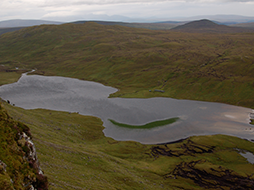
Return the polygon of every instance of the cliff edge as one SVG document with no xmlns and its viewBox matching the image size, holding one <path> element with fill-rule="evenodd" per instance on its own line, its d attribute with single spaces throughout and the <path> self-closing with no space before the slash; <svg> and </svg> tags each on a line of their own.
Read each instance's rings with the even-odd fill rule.
<svg viewBox="0 0 254 190">
<path fill-rule="evenodd" d="M 3 107 L 0 102 L 0 144 L 1 142 L 0 151 L 0 189 L 5 190 L 15 189 L 34 190 L 34 189 L 41 190 L 48 190 L 48 182 L 47 178 L 44 174 L 39 165 L 39 162 L 36 154 L 36 150 L 34 145 L 32 141 L 32 137 L 29 128 L 25 125 L 20 122 L 15 121 L 11 118 Z"/>
</svg>

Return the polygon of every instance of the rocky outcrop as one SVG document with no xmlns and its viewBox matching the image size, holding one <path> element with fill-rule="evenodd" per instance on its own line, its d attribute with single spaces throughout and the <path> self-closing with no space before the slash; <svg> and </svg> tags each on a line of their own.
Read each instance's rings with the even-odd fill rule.
<svg viewBox="0 0 254 190">
<path fill-rule="evenodd" d="M 178 157 L 179 163 L 172 169 L 167 173 L 164 176 L 165 179 L 185 179 L 193 181 L 197 185 L 203 189 L 218 189 L 225 190 L 223 189 L 238 190 L 249 190 L 253 189 L 254 185 L 254 174 L 247 175 L 242 175 L 231 169 L 224 166 L 218 165 L 217 161 L 220 158 L 217 158 L 215 163 L 212 162 L 213 158 L 208 155 L 211 154 L 219 154 L 216 146 L 212 146 L 197 143 L 188 138 L 173 148 L 165 144 L 152 147 L 150 154 L 156 159 L 161 156 L 174 157 Z M 192 161 L 187 162 L 180 159 L 185 157 L 189 157 Z M 198 159 L 199 155 L 203 159 Z"/>
<path fill-rule="evenodd" d="M 6 172 L 6 169 L 7 165 L 5 163 L 0 160 L 0 172 Z"/>
<path fill-rule="evenodd" d="M 26 159 L 29 164 L 30 167 L 36 170 L 36 179 L 34 182 L 33 180 L 26 184 L 24 185 L 26 186 L 30 186 L 31 189 L 47 189 L 47 185 L 45 184 L 43 185 L 44 182 L 47 182 L 47 178 L 44 175 L 44 174 L 39 165 L 39 162 L 37 157 L 36 150 L 35 146 L 30 137 L 25 132 L 19 133 L 18 134 L 19 138 L 18 143 L 24 149 L 26 149 L 26 154 L 24 158 Z"/>
<path fill-rule="evenodd" d="M 181 149 L 175 150 L 171 150 L 167 145 L 167 144 L 155 146 L 151 148 L 151 153 L 154 157 L 158 157 L 159 155 L 166 156 L 170 156 L 179 157 L 185 155 L 191 155 L 207 153 L 212 153 L 215 147 L 213 146 L 207 146 L 195 143 L 189 139 L 187 139 L 186 142 L 181 145 Z"/>
<path fill-rule="evenodd" d="M 0 105 L 0 145 L 1 143 L 0 150 L 0 189 L 6 190 L 13 189 L 36 190 L 48 190 L 48 182 L 47 178 L 44 174 L 40 167 L 36 152 L 35 146 L 32 140 L 30 129 L 25 125 L 19 122 L 14 121 L 6 112 Z"/>
<path fill-rule="evenodd" d="M 219 167 L 211 165 L 209 168 L 205 168 L 201 166 L 207 161 L 205 160 L 199 160 L 195 161 L 187 162 L 182 162 L 176 166 L 174 170 L 168 174 L 165 175 L 165 178 L 180 178 L 178 177 L 190 179 L 192 180 L 201 187 L 208 189 L 221 189 L 242 190 L 249 190 L 253 189 L 254 185 L 254 180 L 252 176 L 244 177 L 236 173 L 235 171 L 224 168 L 220 166 Z"/>
</svg>

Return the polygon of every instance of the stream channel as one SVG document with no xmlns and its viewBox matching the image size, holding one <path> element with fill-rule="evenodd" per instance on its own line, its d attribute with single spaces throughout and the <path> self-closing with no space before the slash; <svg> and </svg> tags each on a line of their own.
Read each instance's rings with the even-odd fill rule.
<svg viewBox="0 0 254 190">
<path fill-rule="evenodd" d="M 63 77 L 54 77 L 23 74 L 18 82 L 11 84 L 0 86 L 0 97 L 5 100 L 8 100 L 16 106 L 26 109 L 31 109 L 42 108 L 46 109 L 73 112 L 78 112 L 83 115 L 90 115 L 98 117 L 103 121 L 105 129 L 103 131 L 105 136 L 114 138 L 116 140 L 130 140 L 140 142 L 144 144 L 153 144 L 171 142 L 186 138 L 195 135 L 205 135 L 222 134 L 236 136 L 241 138 L 250 139 L 254 139 L 254 126 L 249 124 L 250 120 L 249 115 L 253 110 L 246 108 L 219 103 L 185 100 L 180 100 L 169 98 L 158 98 L 140 99 L 134 98 L 130 99 L 124 98 L 108 98 L 109 94 L 116 92 L 118 90 L 98 83 Z M 175 117 L 181 118 L 175 123 L 151 129 L 133 129 L 116 126 L 109 121 L 110 118 L 120 123 L 136 125 L 142 125 L 151 122 Z"/>
</svg>

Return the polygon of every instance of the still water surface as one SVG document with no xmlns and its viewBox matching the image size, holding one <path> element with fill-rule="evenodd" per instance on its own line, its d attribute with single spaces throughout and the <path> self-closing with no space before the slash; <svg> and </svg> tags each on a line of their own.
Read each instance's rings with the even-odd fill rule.
<svg viewBox="0 0 254 190">
<path fill-rule="evenodd" d="M 109 94 L 116 92 L 118 90 L 98 83 L 63 77 L 49 77 L 34 75 L 25 75 L 24 73 L 18 82 L 0 87 L 0 97 L 5 100 L 9 100 L 17 106 L 27 109 L 33 109 L 40 108 L 72 112 L 78 112 L 83 115 L 91 115 L 101 118 L 104 123 L 105 128 L 103 132 L 106 136 L 111 137 L 117 140 L 132 140 L 147 144 L 161 143 L 170 142 L 196 135 L 225 134 L 250 139 L 254 138 L 254 129 L 249 123 L 249 115 L 252 111 L 251 109 L 224 104 L 186 100 L 179 100 L 168 98 L 133 99 L 119 98 L 108 98 Z M 112 119 L 121 123 L 140 125 L 157 120 L 166 119 L 179 116 L 180 120 L 173 124 L 152 129 L 131 129 L 114 126 L 108 119 Z"/>
</svg>

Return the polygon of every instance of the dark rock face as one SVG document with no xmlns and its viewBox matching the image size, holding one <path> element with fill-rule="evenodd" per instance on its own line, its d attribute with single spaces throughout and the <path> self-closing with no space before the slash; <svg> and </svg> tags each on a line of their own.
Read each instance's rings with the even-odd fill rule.
<svg viewBox="0 0 254 190">
<path fill-rule="evenodd" d="M 29 136 L 24 132 L 20 133 L 18 133 L 20 145 L 27 150 L 26 153 L 25 158 L 29 164 L 30 167 L 36 170 L 36 179 L 35 181 L 31 181 L 30 184 L 31 188 L 42 189 L 48 189 L 47 184 L 47 178 L 44 174 L 40 167 L 36 152 L 35 146 L 31 139 L 31 136 Z"/>
<path fill-rule="evenodd" d="M 171 150 L 167 144 L 155 146 L 151 148 L 150 154 L 156 159 L 160 156 L 179 157 L 179 163 L 168 173 L 164 175 L 165 179 L 177 179 L 182 178 L 186 179 L 191 180 L 200 187 L 208 189 L 212 189 L 249 190 L 253 189 L 254 185 L 254 181 L 253 174 L 249 176 L 243 176 L 234 171 L 223 166 L 218 165 L 211 162 L 212 158 L 209 158 L 209 154 L 219 154 L 217 151 L 215 146 L 209 146 L 193 142 L 192 140 L 188 138 L 180 144 L 180 146 L 175 147 Z M 184 161 L 180 161 L 182 157 L 192 157 L 192 161 L 188 162 Z M 198 155 L 203 156 L 203 159 L 197 159 Z"/>
<path fill-rule="evenodd" d="M 181 149 L 176 151 L 174 150 L 170 150 L 167 145 L 167 144 L 162 145 L 153 147 L 151 151 L 151 154 L 155 157 L 159 155 L 166 156 L 172 156 L 179 157 L 185 155 L 191 155 L 207 153 L 212 153 L 215 147 L 213 146 L 208 146 L 197 144 L 192 141 L 189 139 L 187 139 L 187 142 L 182 144 Z"/>
<path fill-rule="evenodd" d="M 202 164 L 207 161 L 203 160 L 200 160 L 196 161 L 192 161 L 187 163 L 183 162 L 176 166 L 176 167 L 173 171 L 166 175 L 165 176 L 166 178 L 170 177 L 174 177 L 175 178 L 180 177 L 190 179 L 192 180 L 201 187 L 211 189 L 223 189 L 228 188 L 232 190 L 241 190 L 239 189 L 245 190 L 249 190 L 253 189 L 254 185 L 254 180 L 250 178 L 252 177 L 251 176 L 245 177 L 239 175 L 235 172 L 231 170 L 226 169 L 222 167 L 205 169 L 199 166 Z"/>
<path fill-rule="evenodd" d="M 0 149 L 0 189 L 20 189 L 31 190 L 35 189 L 40 190 L 48 190 L 48 182 L 47 177 L 43 173 L 39 165 L 39 162 L 36 154 L 36 150 L 34 144 L 32 140 L 30 129 L 25 125 L 19 122 L 14 121 L 6 112 L 0 105 L 0 140 L 1 144 Z"/>
</svg>

